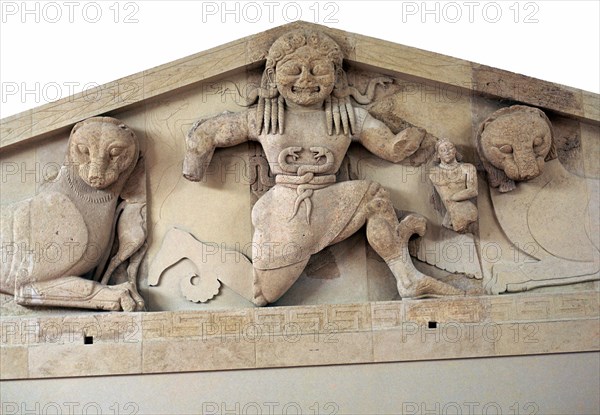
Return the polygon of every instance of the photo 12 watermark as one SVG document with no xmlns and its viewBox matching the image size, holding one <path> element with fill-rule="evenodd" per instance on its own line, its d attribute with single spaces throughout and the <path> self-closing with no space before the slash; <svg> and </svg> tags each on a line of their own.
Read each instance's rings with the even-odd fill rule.
<svg viewBox="0 0 600 415">
<path fill-rule="evenodd" d="M 423 344 L 440 343 L 468 343 L 477 344 L 505 342 L 510 343 L 536 344 L 540 342 L 538 336 L 540 329 L 539 325 L 535 323 L 517 323 L 503 324 L 491 322 L 482 323 L 467 323 L 451 321 L 443 322 L 430 321 L 425 324 L 416 322 L 403 322 L 400 327 L 401 333 L 401 343 L 419 343 Z"/>
<path fill-rule="evenodd" d="M 1 1 L 0 6 L 0 21 L 4 24 L 48 23 L 52 24 L 61 23 L 89 23 L 93 24 L 101 22 L 124 23 L 128 24 L 139 23 L 140 7 L 141 2 L 103 1 Z"/>
<path fill-rule="evenodd" d="M 505 415 L 535 415 L 540 414 L 538 404 L 534 402 L 515 402 L 509 405 L 491 402 L 462 401 L 464 402 L 403 402 L 399 413 L 403 415 Z"/>
<path fill-rule="evenodd" d="M 250 1 L 201 1 L 201 23 L 212 23 L 216 22 L 225 23 L 274 23 L 278 21 L 283 21 L 287 23 L 300 20 L 324 24 L 333 24 L 339 22 L 338 18 L 341 2 L 293 1 L 266 1 L 262 2 Z"/>
<path fill-rule="evenodd" d="M 282 414 L 289 415 L 335 415 L 347 412 L 340 412 L 340 406 L 334 402 L 315 402 L 308 404 L 301 403 L 293 401 L 289 402 L 268 401 L 258 402 L 214 402 L 208 401 L 202 403 L 199 413 L 202 415 L 270 415 Z"/>
<path fill-rule="evenodd" d="M 85 82 L 73 81 L 27 82 L 4 81 L 0 85 L 0 102 L 4 105 L 27 104 L 31 106 L 37 106 L 65 99 L 70 103 L 78 102 L 84 105 L 95 103 L 126 105 L 135 102 L 142 92 L 143 84 L 130 81 L 119 81 L 101 85 L 95 81 Z"/>
<path fill-rule="evenodd" d="M 125 321 L 111 322 L 105 324 L 98 321 L 82 320 L 70 320 L 50 319 L 43 322 L 28 320 L 17 321 L 13 320 L 7 321 L 0 321 L 0 345 L 21 344 L 82 344 L 86 346 L 98 343 L 126 344 L 139 343 L 142 327 L 137 322 L 129 320 Z"/>
<path fill-rule="evenodd" d="M 111 415 L 135 415 L 141 412 L 138 404 L 134 402 L 127 402 L 123 403 L 115 402 L 78 402 L 72 401 L 60 402 L 56 401 L 46 402 L 25 402 L 3 401 L 0 406 L 2 410 L 1 413 L 5 415 L 21 415 L 25 414 L 34 415 L 47 415 L 51 414 L 62 415 L 88 414 L 100 415 L 104 414 Z"/>
<path fill-rule="evenodd" d="M 539 23 L 540 7 L 539 2 L 506 1 L 421 1 L 401 1 L 401 23 L 408 23 L 490 23 L 494 24 L 503 21 L 509 21 L 515 23 Z"/>
</svg>

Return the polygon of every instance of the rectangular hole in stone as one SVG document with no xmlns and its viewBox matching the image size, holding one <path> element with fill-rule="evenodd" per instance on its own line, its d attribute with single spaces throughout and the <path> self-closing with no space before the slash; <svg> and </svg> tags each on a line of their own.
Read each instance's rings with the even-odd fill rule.
<svg viewBox="0 0 600 415">
<path fill-rule="evenodd" d="M 439 324 L 435 321 L 429 321 L 428 323 L 428 327 L 429 329 L 433 329 L 437 328 L 437 324 Z"/>
<path fill-rule="evenodd" d="M 84 336 L 84 344 L 86 345 L 93 344 L 93 336 Z"/>
</svg>

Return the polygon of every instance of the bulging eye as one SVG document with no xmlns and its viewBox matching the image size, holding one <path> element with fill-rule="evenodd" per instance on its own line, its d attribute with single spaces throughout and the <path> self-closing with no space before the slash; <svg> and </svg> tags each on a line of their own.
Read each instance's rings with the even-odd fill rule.
<svg viewBox="0 0 600 415">
<path fill-rule="evenodd" d="M 117 157 L 123 153 L 124 149 L 119 147 L 114 147 L 110 149 L 109 154 L 112 160 L 113 159 Z"/>
<path fill-rule="evenodd" d="M 78 144 L 77 147 L 78 151 L 83 154 L 88 155 L 89 155 L 89 148 L 86 146 L 82 144 Z"/>
<path fill-rule="evenodd" d="M 291 64 L 293 65 L 285 65 L 281 68 L 280 69 L 281 73 L 285 75 L 292 76 L 300 75 L 302 71 L 302 69 L 299 65 L 295 65 Z"/>
<path fill-rule="evenodd" d="M 330 69 L 328 65 L 322 64 L 318 64 L 313 67 L 311 73 L 312 71 L 312 74 L 317 76 L 326 75 L 330 72 Z"/>
<path fill-rule="evenodd" d="M 513 147 L 509 145 L 504 145 L 500 147 L 499 146 L 499 150 L 503 153 L 507 154 L 511 154 L 513 151 Z"/>
<path fill-rule="evenodd" d="M 537 146 L 535 147 L 542 145 L 544 141 L 542 137 L 540 136 L 539 136 L 535 138 L 533 142 L 534 146 Z"/>
<path fill-rule="evenodd" d="M 111 160 L 115 160 L 116 159 L 120 156 L 124 154 L 125 154 L 126 149 L 123 147 L 114 147 L 109 150 L 109 155 Z"/>
</svg>

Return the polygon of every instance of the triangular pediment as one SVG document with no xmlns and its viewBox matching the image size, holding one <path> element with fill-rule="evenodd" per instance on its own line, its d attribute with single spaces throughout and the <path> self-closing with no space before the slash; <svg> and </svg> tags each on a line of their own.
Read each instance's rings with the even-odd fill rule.
<svg viewBox="0 0 600 415">
<path fill-rule="evenodd" d="M 459 59 L 316 24 L 299 21 L 284 25 L 134 74 L 6 118 L 0 120 L 0 148 L 6 149 L 57 133 L 66 131 L 77 122 L 87 118 L 103 114 L 117 115 L 121 111 L 179 91 L 224 75 L 258 67 L 263 63 L 270 44 L 284 32 L 300 28 L 310 28 L 322 30 L 339 43 L 343 50 L 348 63 L 382 73 L 401 76 L 420 82 L 435 84 L 463 93 L 488 96 L 517 103 L 531 105 L 563 115 L 597 124 L 600 120 L 599 96 L 593 93 L 533 78 Z"/>
<path fill-rule="evenodd" d="M 0 120 L 3 272 L 0 300 L 1 323 L 10 343 L 1 345 L 3 355 L 19 358 L 1 377 L 26 378 L 193 371 L 426 360 L 598 350 L 599 223 L 598 219 L 600 110 L 599 95 L 463 60 L 307 22 L 294 22 L 198 53 Z M 109 344 L 114 327 L 132 357 L 126 363 L 92 344 Z M 56 315 L 51 307 L 92 309 L 81 315 Z M 296 29 L 312 29 L 293 36 L 283 36 Z M 97 309 L 140 313 L 97 313 Z M 486 338 L 499 329 L 505 336 Z"/>
</svg>

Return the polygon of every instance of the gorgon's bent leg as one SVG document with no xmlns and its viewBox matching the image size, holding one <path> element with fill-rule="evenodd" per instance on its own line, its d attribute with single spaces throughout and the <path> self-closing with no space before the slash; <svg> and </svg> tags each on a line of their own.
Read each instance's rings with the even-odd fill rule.
<svg viewBox="0 0 600 415">
<path fill-rule="evenodd" d="M 136 311 L 137 302 L 142 298 L 137 298 L 137 293 L 130 283 L 108 286 L 100 284 L 94 281 L 75 276 L 65 276 L 54 280 L 29 283 L 16 288 L 15 298 L 16 304 L 35 306 L 57 306 L 78 308 L 97 309 L 117 311 L 121 310 L 128 311 Z"/>
<path fill-rule="evenodd" d="M 450 285 L 423 274 L 415 268 L 409 255 L 408 246 L 409 238 L 416 233 L 420 235 L 424 234 L 426 227 L 426 220 L 422 216 L 411 214 L 404 217 L 397 227 L 395 232 L 401 248 L 401 254 L 397 257 L 386 260 L 386 262 L 398 280 L 397 287 L 399 294 L 404 298 L 416 298 L 450 296 L 463 296 L 465 292 Z"/>
<path fill-rule="evenodd" d="M 334 242 L 340 241 L 349 236 L 360 228 L 367 221 L 367 239 L 369 243 L 388 265 L 396 278 L 398 290 L 402 298 L 414 298 L 444 296 L 449 295 L 464 295 L 464 292 L 451 286 L 419 272 L 414 266 L 408 252 L 408 240 L 414 234 L 424 235 L 426 227 L 426 222 L 424 218 L 418 215 L 410 214 L 399 223 L 388 194 L 378 183 L 372 183 L 355 216 Z"/>
<path fill-rule="evenodd" d="M 254 287 L 253 303 L 258 306 L 264 306 L 277 300 L 290 288 L 299 277 L 303 271 L 309 259 L 309 257 L 301 262 L 280 268 L 266 270 L 253 268 L 254 278 L 253 289 Z"/>
</svg>

